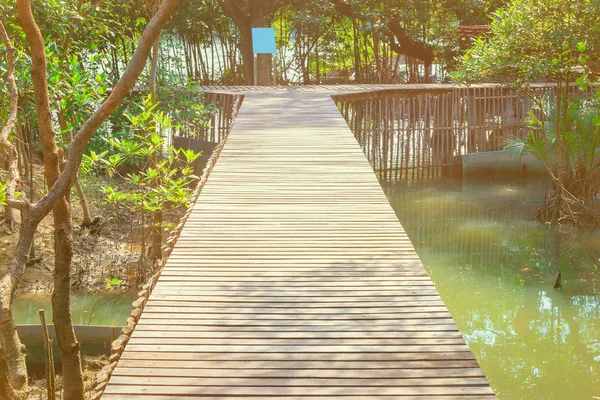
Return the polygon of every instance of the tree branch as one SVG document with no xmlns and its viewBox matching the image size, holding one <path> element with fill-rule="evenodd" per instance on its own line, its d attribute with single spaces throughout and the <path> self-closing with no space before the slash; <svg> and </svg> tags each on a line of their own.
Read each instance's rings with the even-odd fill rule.
<svg viewBox="0 0 600 400">
<path fill-rule="evenodd" d="M 80 21 L 79 17 L 73 21 L 68 33 L 67 34 L 63 43 L 63 50 L 64 54 L 63 57 L 65 57 L 67 53 L 71 43 L 72 37 L 74 33 L 76 27 L 76 23 Z M 78 16 L 80 15 L 82 6 L 84 1 L 85 0 L 79 0 L 77 8 L 77 12 Z"/>
<path fill-rule="evenodd" d="M 433 49 L 425 43 L 412 40 L 405 29 L 401 26 L 396 17 L 388 23 L 386 36 L 388 36 L 390 48 L 398 54 L 401 54 L 416 58 L 424 62 L 426 67 L 430 66 L 434 59 Z M 357 17 L 353 13 L 351 5 L 341 0 L 329 0 L 334 6 L 338 13 L 349 18 L 353 18 Z"/>
<path fill-rule="evenodd" d="M 35 22 L 31 8 L 30 0 L 17 0 L 17 8 L 20 25 L 25 33 L 30 47 L 30 54 L 32 65 L 31 73 L 34 90 L 34 95 L 39 132 L 45 168 L 45 178 L 50 186 L 58 179 L 59 164 L 59 160 L 56 142 L 56 136 L 53 125 L 48 91 L 47 74 L 47 64 L 45 48 L 45 44 L 40 30 Z"/>
<path fill-rule="evenodd" d="M 25 200 L 16 200 L 15 195 L 16 187 L 20 177 L 17 158 L 18 154 L 14 145 L 9 139 L 10 133 L 15 129 L 18 110 L 18 94 L 15 76 L 15 50 L 12 46 L 10 39 L 1 20 L 0 21 L 0 32 L 2 40 L 6 47 L 7 64 L 8 70 L 9 98 L 9 109 L 8 118 L 0 133 L 0 143 L 2 144 L 5 155 L 7 161 L 10 180 L 6 189 L 6 202 L 9 206 L 22 211 L 29 203 Z"/>
<path fill-rule="evenodd" d="M 388 37 L 390 40 L 390 47 L 399 54 L 407 55 L 419 59 L 424 62 L 426 67 L 428 67 L 433 63 L 434 57 L 433 49 L 429 46 L 422 42 L 417 42 L 412 40 L 405 29 L 400 24 L 397 19 L 393 19 L 388 25 L 389 32 L 388 33 Z"/>
</svg>

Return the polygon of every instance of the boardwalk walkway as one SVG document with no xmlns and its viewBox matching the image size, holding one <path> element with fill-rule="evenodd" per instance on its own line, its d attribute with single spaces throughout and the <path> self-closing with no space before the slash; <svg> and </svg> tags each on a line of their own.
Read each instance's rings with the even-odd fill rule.
<svg viewBox="0 0 600 400">
<path fill-rule="evenodd" d="M 411 243 L 397 219 L 360 148 L 329 95 L 305 91 L 248 93 L 218 162 L 193 211 L 109 383 L 103 399 L 164 399 L 189 398 L 240 400 L 249 397 L 269 400 L 332 399 L 339 400 L 414 399 L 494 399 L 493 392 L 425 271 Z"/>
</svg>

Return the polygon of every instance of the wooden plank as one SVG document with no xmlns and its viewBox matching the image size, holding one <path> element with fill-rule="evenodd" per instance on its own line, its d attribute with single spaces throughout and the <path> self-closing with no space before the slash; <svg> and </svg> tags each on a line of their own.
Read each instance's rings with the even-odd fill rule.
<svg viewBox="0 0 600 400">
<path fill-rule="evenodd" d="M 117 400 L 170 400 L 175 397 L 170 395 L 142 394 L 105 394 L 102 399 Z M 436 400 L 490 400 L 495 398 L 493 394 L 483 395 L 455 395 L 430 395 L 426 398 Z M 247 400 L 248 397 L 229 396 L 225 397 L 221 396 L 203 396 L 185 395 L 185 399 L 216 400 Z M 305 400 L 316 397 L 304 396 L 295 396 L 261 395 L 260 400 Z M 346 396 L 335 396 L 335 400 L 380 400 L 383 398 L 377 395 L 357 396 L 352 395 Z M 415 396 L 409 395 L 398 395 L 394 397 L 403 400 L 423 400 L 423 396 L 419 395 Z"/>
<path fill-rule="evenodd" d="M 215 332 L 177 331 L 166 331 L 158 329 L 154 331 L 141 331 L 136 334 L 136 338 L 187 338 L 246 339 L 246 340 L 270 338 L 271 339 L 313 339 L 317 336 L 311 332 L 296 331 L 292 332 L 264 332 L 259 331 L 247 332 L 238 332 L 234 331 L 226 332 L 219 331 Z M 423 338 L 427 339 L 438 338 L 448 338 L 461 339 L 462 337 L 458 331 L 441 331 L 425 332 L 421 331 L 377 332 L 354 332 L 332 331 L 325 331 L 318 334 L 318 339 L 395 339 L 414 339 Z"/>
<path fill-rule="evenodd" d="M 154 299 L 166 299 L 193 302 L 228 302 L 261 303 L 269 302 L 274 303 L 303 304 L 309 303 L 320 304 L 333 304 L 352 303 L 357 302 L 373 304 L 379 304 L 383 302 L 390 303 L 397 303 L 401 301 L 412 301 L 416 299 L 425 301 L 430 300 L 438 300 L 440 295 L 434 294 L 424 295 L 419 293 L 419 295 L 408 293 L 404 296 L 336 296 L 327 295 L 313 296 L 304 296 L 301 297 L 294 295 L 285 296 L 280 294 L 272 296 L 256 296 L 248 295 L 242 296 L 223 293 L 219 296 L 213 296 L 201 294 L 186 294 L 178 295 L 170 293 L 164 294 L 155 293 L 152 297 Z"/>
<path fill-rule="evenodd" d="M 433 285 L 432 281 L 417 280 L 415 281 L 410 278 L 404 281 L 399 280 L 381 281 L 366 280 L 364 281 L 335 281 L 331 280 L 322 282 L 313 280 L 287 281 L 272 280 L 271 282 L 257 281 L 239 281 L 234 283 L 222 281 L 221 282 L 207 281 L 191 277 L 174 277 L 168 280 L 166 276 L 160 283 L 160 287 L 164 288 L 175 287 L 182 289 L 189 287 L 194 290 L 228 290 L 236 288 L 260 288 L 265 287 L 270 289 L 279 288 L 293 290 L 309 291 L 314 290 L 347 290 L 354 291 L 378 289 L 376 290 L 383 290 L 430 289 Z"/>
<path fill-rule="evenodd" d="M 276 323 L 270 320 L 248 319 L 207 319 L 181 318 L 158 318 L 144 315 L 142 320 L 144 324 L 153 325 L 201 326 L 214 327 L 263 327 L 267 328 L 271 327 L 275 329 L 292 328 L 299 330 L 309 330 L 312 328 L 328 328 L 340 326 L 344 326 L 348 329 L 353 329 L 357 330 L 364 329 L 365 324 L 372 324 L 376 325 L 376 329 L 395 329 L 400 326 L 411 327 L 414 329 L 421 329 L 420 326 L 427 325 L 441 325 L 452 324 L 453 320 L 449 317 L 432 318 L 394 319 L 380 319 L 376 318 L 352 320 L 319 320 L 319 322 L 314 324 L 309 324 L 305 321 L 293 320 L 280 321 Z"/>
<path fill-rule="evenodd" d="M 327 339 L 320 338 L 316 339 L 276 339 L 272 338 L 262 339 L 243 339 L 244 345 L 273 346 L 275 349 L 282 345 L 289 346 L 326 346 L 330 347 L 334 344 L 348 346 L 382 346 L 386 345 L 393 346 L 405 346 L 416 345 L 420 346 L 439 345 L 459 345 L 465 342 L 460 338 L 415 338 L 403 339 L 399 338 L 387 339 L 361 338 L 363 339 L 341 339 L 339 338 Z M 187 337 L 181 338 L 177 337 L 141 338 L 136 337 L 129 341 L 129 345 L 149 345 L 153 344 L 164 345 L 191 345 L 198 346 L 209 345 L 213 346 L 222 345 L 226 345 L 241 346 L 240 340 L 236 339 L 193 338 Z"/>
<path fill-rule="evenodd" d="M 379 388 L 399 387 L 440 386 L 448 387 L 459 386 L 483 386 L 487 384 L 485 377 L 472 377 L 468 376 L 439 378 L 435 377 L 407 378 L 368 378 L 364 379 L 358 378 L 345 379 L 331 378 L 272 378 L 263 375 L 257 378 L 237 377 L 218 377 L 214 378 L 157 376 L 131 376 L 113 375 L 112 381 L 113 385 L 127 385 L 131 384 L 151 386 L 165 386 L 172 385 L 192 387 L 214 387 L 219 386 L 226 387 L 225 392 L 241 387 L 255 388 L 260 387 L 265 387 L 271 390 L 278 388 L 282 390 L 296 388 L 310 388 L 318 384 L 322 393 L 326 393 L 327 387 L 335 387 L 342 388 L 350 386 L 355 388 L 359 386 L 363 389 L 374 387 Z"/>
<path fill-rule="evenodd" d="M 450 385 L 440 386 L 427 386 L 426 381 L 422 381 L 422 386 L 407 387 L 401 386 L 382 386 L 362 387 L 352 386 L 348 387 L 332 386 L 276 387 L 262 386 L 186 386 L 178 385 L 149 386 L 144 384 L 138 385 L 128 384 L 130 385 L 110 384 L 106 390 L 106 394 L 128 394 L 151 393 L 159 395 L 183 396 L 190 395 L 215 396 L 248 396 L 264 398 L 263 396 L 275 395 L 282 396 L 317 396 L 328 397 L 332 392 L 339 396 L 343 395 L 352 396 L 362 395 L 379 396 L 404 396 L 408 395 L 417 396 L 444 395 L 448 396 L 455 395 L 492 395 L 493 393 L 489 387 L 482 384 L 474 384 L 470 386 L 454 386 Z"/>
<path fill-rule="evenodd" d="M 309 318 L 321 315 L 330 316 L 339 315 L 370 314 L 368 315 L 403 314 L 408 314 L 432 312 L 448 312 L 444 305 L 415 307 L 413 306 L 378 308 L 373 307 L 355 308 L 346 308 L 342 307 L 311 309 L 283 307 L 279 309 L 259 307 L 252 307 L 242 308 L 237 306 L 229 308 L 225 306 L 217 307 L 184 307 L 176 305 L 162 306 L 158 306 L 153 303 L 148 303 L 145 308 L 148 312 L 159 313 L 169 313 L 173 314 L 184 313 L 190 313 L 206 315 L 225 314 L 234 314 L 239 315 L 243 314 L 260 315 L 297 315 L 301 318 Z"/>
<path fill-rule="evenodd" d="M 135 351 L 129 349 L 123 353 L 122 359 L 151 360 L 192 361 L 213 361 L 213 367 L 218 367 L 224 362 L 262 362 L 266 365 L 272 362 L 328 362 L 352 363 L 365 362 L 376 362 L 384 365 L 399 361 L 403 362 L 410 361 L 429 361 L 433 362 L 453 360 L 473 360 L 473 356 L 469 351 L 455 352 L 446 351 L 442 352 L 397 353 L 390 352 L 370 353 L 279 353 L 275 352 L 265 353 L 248 353 L 232 352 L 218 353 L 208 352 L 204 353 L 198 352 L 161 352 Z"/>
<path fill-rule="evenodd" d="M 452 320 L 448 311 L 441 311 L 439 312 L 393 313 L 377 314 L 368 313 L 368 312 L 348 314 L 312 314 L 308 315 L 278 314 L 270 312 L 265 314 L 237 314 L 235 323 L 251 325 L 256 324 L 264 325 L 273 324 L 282 324 L 290 326 L 302 325 L 307 323 L 326 324 L 333 321 L 345 321 L 349 324 L 353 321 L 360 321 L 360 323 L 367 321 L 429 320 L 440 319 L 445 319 Z M 174 319 L 192 321 L 209 321 L 216 324 L 226 323 L 227 319 L 232 317 L 230 313 L 221 313 L 217 314 L 203 313 L 192 314 L 187 310 L 183 310 L 179 313 L 154 311 L 154 309 L 150 308 L 144 312 L 145 318 L 152 319 Z"/>
<path fill-rule="evenodd" d="M 281 370 L 293 370 L 299 373 L 311 373 L 311 370 L 322 371 L 337 371 L 341 374 L 353 371 L 368 373 L 373 370 L 383 372 L 390 370 L 408 373 L 414 370 L 420 372 L 432 369 L 439 371 L 446 369 L 465 369 L 481 371 L 475 359 L 437 360 L 424 361 L 419 360 L 367 361 L 338 361 L 334 360 L 314 361 L 219 361 L 217 366 L 216 361 L 204 360 L 170 360 L 130 359 L 124 358 L 119 363 L 119 367 L 116 372 L 123 368 L 166 369 L 188 369 L 206 371 L 230 370 L 232 375 L 248 370 L 270 369 L 274 371 Z"/>
<path fill-rule="evenodd" d="M 270 290 L 259 291 L 255 290 L 239 290 L 226 292 L 221 290 L 209 291 L 192 291 L 192 293 L 205 297 L 249 297 L 254 298 L 259 297 L 263 298 L 276 297 L 307 297 L 309 302 L 311 297 L 325 297 L 360 298 L 365 297 L 375 299 L 380 299 L 384 297 L 396 297 L 404 295 L 437 295 L 437 291 L 433 288 L 429 289 L 418 289 L 412 290 L 405 290 L 401 292 L 398 290 L 357 291 L 352 289 L 348 294 L 348 290 L 312 291 L 305 289 L 299 289 L 295 291 L 287 290 L 282 290 L 278 291 Z M 176 295 L 190 295 L 189 291 L 170 289 L 164 289 L 156 287 L 156 293 L 168 293 Z"/>
<path fill-rule="evenodd" d="M 343 400 L 416 399 L 494 399 L 494 395 L 387 200 L 368 161 L 329 94 L 347 94 L 368 91 L 415 90 L 404 86 L 367 85 L 353 86 L 336 85 L 324 87 L 294 88 L 214 87 L 209 90 L 245 93 L 245 98 L 219 160 L 192 211 L 105 392 L 104 399 L 198 399 L 240 400 L 250 397 L 270 400 L 329 399 Z M 376 147 L 365 137 L 370 157 Z M 419 84 L 428 90 L 451 91 Z M 389 112 L 374 106 L 368 106 L 379 113 Z"/>
<path fill-rule="evenodd" d="M 469 377 L 483 378 L 485 374 L 478 368 L 455 368 L 401 369 L 326 369 L 269 369 L 265 368 L 255 369 L 244 368 L 234 372 L 236 377 L 272 378 L 291 378 L 316 379 L 331 378 L 344 380 L 351 379 L 391 379 Z M 113 374 L 117 376 L 171 377 L 218 378 L 226 378 L 232 376 L 232 371 L 228 369 L 207 368 L 203 369 L 175 368 L 165 368 L 138 364 L 136 367 L 128 367 L 120 366 Z"/>
<path fill-rule="evenodd" d="M 434 296 L 406 297 L 399 301 L 385 301 L 381 300 L 369 301 L 348 300 L 342 301 L 318 302 L 299 302 L 271 301 L 267 300 L 263 301 L 252 301 L 252 299 L 237 300 L 227 297 L 219 299 L 207 300 L 179 300 L 164 296 L 152 296 L 147 305 L 160 304 L 176 305 L 179 307 L 212 307 L 217 306 L 225 308 L 230 307 L 235 307 L 238 309 L 246 307 L 253 308 L 257 307 L 274 309 L 281 308 L 291 308 L 300 306 L 307 312 L 312 309 L 345 308 L 377 308 L 404 307 L 435 306 L 443 304 L 439 296 Z"/>
<path fill-rule="evenodd" d="M 264 277 L 250 278 L 233 282 L 224 278 L 206 277 L 205 275 L 199 276 L 171 276 L 165 275 L 161 281 L 162 287 L 171 286 L 184 287 L 182 286 L 230 288 L 238 286 L 251 287 L 287 287 L 285 288 L 297 287 L 303 290 L 308 288 L 321 287 L 330 287 L 351 288 L 351 290 L 358 290 L 362 287 L 396 286 L 400 287 L 433 286 L 432 280 L 426 280 L 427 276 L 413 277 L 391 277 L 385 280 L 376 277 L 350 277 L 355 279 L 337 279 L 333 277 L 326 278 L 321 276 L 318 277 L 297 279 L 292 278 L 284 279 L 280 278 L 272 279 L 268 282 L 265 281 Z"/>
</svg>

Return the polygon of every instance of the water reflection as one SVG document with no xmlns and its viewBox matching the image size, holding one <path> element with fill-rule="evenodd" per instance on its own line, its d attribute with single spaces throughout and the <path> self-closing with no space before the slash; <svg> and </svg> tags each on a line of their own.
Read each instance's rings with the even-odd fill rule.
<svg viewBox="0 0 600 400">
<path fill-rule="evenodd" d="M 131 304 L 137 297 L 135 292 L 116 293 L 108 292 L 89 293 L 81 294 L 76 293 L 72 295 L 72 300 L 71 304 L 73 323 L 76 325 L 92 325 L 123 326 L 131 311 Z M 44 309 L 46 313 L 46 319 L 50 324 L 52 320 L 52 312 L 51 299 L 50 295 L 30 294 L 19 294 L 14 301 L 12 309 L 16 324 L 40 324 L 38 309 Z"/>
<path fill-rule="evenodd" d="M 524 399 L 585 399 L 600 398 L 600 237 L 597 233 L 565 232 L 558 234 L 535 220 L 535 213 L 543 196 L 543 184 L 523 185 L 512 184 L 498 185 L 479 183 L 444 182 L 424 187 L 397 187 L 389 189 L 392 204 L 454 318 L 501 400 Z M 553 290 L 557 258 L 563 272 L 563 291 Z"/>
</svg>

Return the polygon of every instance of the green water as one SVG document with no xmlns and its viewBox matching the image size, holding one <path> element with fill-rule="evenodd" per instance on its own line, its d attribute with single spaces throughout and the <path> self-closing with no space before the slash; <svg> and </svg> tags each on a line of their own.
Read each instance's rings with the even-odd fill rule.
<svg viewBox="0 0 600 400">
<path fill-rule="evenodd" d="M 389 189 L 392 204 L 436 286 L 500 400 L 532 399 L 600 399 L 600 234 L 571 232 L 558 235 L 547 227 L 535 221 L 536 201 L 544 199 L 540 185 L 499 184 L 446 182 L 420 187 L 397 186 Z M 561 251 L 559 260 L 563 273 L 564 291 L 552 290 L 555 277 L 554 257 L 558 245 Z"/>
<path fill-rule="evenodd" d="M 126 324 L 126 321 L 131 311 L 131 304 L 137 297 L 136 292 L 118 293 L 112 293 L 108 291 L 106 292 L 83 294 L 72 294 L 72 311 L 73 323 L 76 325 L 93 325 L 122 326 Z M 15 299 L 12 309 L 16 324 L 40 324 L 38 309 L 44 309 L 46 314 L 46 319 L 48 323 L 52 323 L 52 313 L 51 300 L 49 295 L 29 294 L 20 294 Z"/>
</svg>

